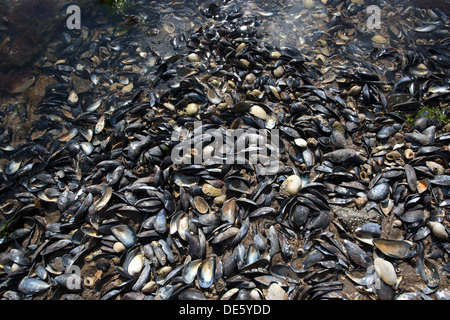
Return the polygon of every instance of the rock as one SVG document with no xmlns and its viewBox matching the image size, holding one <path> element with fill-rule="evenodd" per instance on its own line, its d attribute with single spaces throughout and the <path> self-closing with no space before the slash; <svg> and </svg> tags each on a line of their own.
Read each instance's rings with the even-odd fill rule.
<svg viewBox="0 0 450 320">
<path fill-rule="evenodd" d="M 113 248 L 114 252 L 119 253 L 123 252 L 125 250 L 125 246 L 119 241 L 118 241 L 114 243 Z"/>
<path fill-rule="evenodd" d="M 89 86 L 90 80 L 81 78 L 73 73 L 71 73 L 71 77 L 74 89 L 77 94 L 78 94 L 86 92 L 90 90 Z"/>
<path fill-rule="evenodd" d="M 303 0 L 303 4 L 305 8 L 309 9 L 314 7 L 314 1 L 312 0 Z"/>
<path fill-rule="evenodd" d="M 189 62 L 197 62 L 201 59 L 200 58 L 196 53 L 192 53 L 188 55 L 187 58 Z"/>
<path fill-rule="evenodd" d="M 284 68 L 281 66 L 279 66 L 275 69 L 274 69 L 273 73 L 275 77 L 279 78 L 280 77 L 284 74 Z"/>
<path fill-rule="evenodd" d="M 192 116 L 198 114 L 199 110 L 199 106 L 195 103 L 189 103 L 186 107 L 186 114 L 190 116 Z"/>
<path fill-rule="evenodd" d="M 291 175 L 285 179 L 280 187 L 280 195 L 284 197 L 288 197 L 296 195 L 302 186 L 301 178 L 296 175 Z"/>
<path fill-rule="evenodd" d="M 286 292 L 283 289 L 278 283 L 274 282 L 275 283 L 271 283 L 268 289 L 264 290 L 265 292 L 264 297 L 265 295 L 266 300 L 287 300 L 288 296 Z"/>
<path fill-rule="evenodd" d="M 367 212 L 364 210 L 358 210 L 354 208 L 351 208 L 334 205 L 330 205 L 331 210 L 337 217 L 342 224 L 344 228 L 350 232 L 355 232 L 356 228 L 367 222 L 381 223 L 381 217 L 378 212 L 374 209 L 372 209 Z"/>
<path fill-rule="evenodd" d="M 134 86 L 133 83 L 131 83 L 123 87 L 121 91 L 123 92 L 121 93 L 127 93 L 131 92 Z"/>
<path fill-rule="evenodd" d="M 128 272 L 131 276 L 135 276 L 139 275 L 143 268 L 144 268 L 144 264 L 143 257 L 141 254 L 137 254 L 131 261 L 129 265 L 128 266 Z"/>
</svg>

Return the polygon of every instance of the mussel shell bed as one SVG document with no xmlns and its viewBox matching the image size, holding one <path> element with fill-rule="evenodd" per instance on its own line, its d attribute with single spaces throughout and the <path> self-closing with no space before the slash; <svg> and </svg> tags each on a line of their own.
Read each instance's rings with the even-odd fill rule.
<svg viewBox="0 0 450 320">
<path fill-rule="evenodd" d="M 450 106 L 450 34 L 448 1 L 309 0 L 253 1 L 127 1 L 91 1 L 79 3 L 83 17 L 80 28 L 55 28 L 67 19 L 66 5 L 54 0 L 5 2 L 0 25 L 0 272 L 0 300 L 323 300 L 337 299 L 354 300 L 449 300 L 450 253 Z M 380 9 L 381 25 L 371 28 L 368 6 Z"/>
</svg>

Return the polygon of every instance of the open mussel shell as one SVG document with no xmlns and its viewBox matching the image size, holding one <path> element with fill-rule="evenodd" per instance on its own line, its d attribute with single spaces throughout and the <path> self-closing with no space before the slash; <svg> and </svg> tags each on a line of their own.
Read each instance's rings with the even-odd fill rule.
<svg viewBox="0 0 450 320">
<path fill-rule="evenodd" d="M 375 223 L 370 223 L 370 222 L 362 225 L 355 230 L 355 237 L 362 242 L 367 243 L 365 244 L 373 245 L 373 239 L 379 238 L 381 235 L 381 227 L 379 224 Z"/>
<path fill-rule="evenodd" d="M 8 215 L 13 213 L 17 210 L 20 205 L 20 203 L 18 200 L 14 199 L 8 199 L 1 205 L 0 206 L 1 211 L 4 215 Z"/>
<path fill-rule="evenodd" d="M 200 267 L 203 261 L 201 259 L 197 259 L 192 261 L 191 261 L 184 266 L 182 273 L 182 279 L 186 284 L 190 284 L 194 281 L 197 276 L 199 267 Z"/>
<path fill-rule="evenodd" d="M 270 267 L 269 271 L 271 275 L 281 278 L 291 283 L 299 283 L 300 281 L 300 277 L 294 271 L 294 270 L 287 266 L 279 264 L 275 264 Z"/>
<path fill-rule="evenodd" d="M 388 198 L 389 199 L 382 200 L 380 203 L 380 207 L 383 213 L 387 216 L 388 216 L 391 211 L 392 210 L 394 206 L 394 202 L 393 200 Z"/>
<path fill-rule="evenodd" d="M 241 177 L 236 176 L 233 176 L 226 178 L 225 181 L 227 189 L 233 191 L 241 193 L 248 194 L 251 192 L 248 180 L 245 179 Z"/>
<path fill-rule="evenodd" d="M 250 108 L 249 113 L 260 119 L 265 120 L 267 116 L 267 112 L 261 107 L 257 105 L 255 105 Z"/>
<path fill-rule="evenodd" d="M 430 185 L 429 179 L 425 178 L 426 179 L 422 179 L 418 181 L 417 182 L 417 191 L 420 195 L 421 194 L 427 190 L 429 190 L 428 189 Z"/>
<path fill-rule="evenodd" d="M 140 251 L 140 247 L 137 247 L 127 252 L 124 263 L 123 264 L 123 269 L 131 276 L 137 276 L 140 274 L 144 267 L 144 258 Z"/>
<path fill-rule="evenodd" d="M 111 231 L 114 236 L 115 237 L 121 242 L 122 242 L 124 246 L 128 248 L 132 247 L 135 243 L 137 238 L 136 235 L 135 231 L 130 226 L 121 224 L 123 225 L 118 225 L 111 227 Z"/>
<path fill-rule="evenodd" d="M 379 239 L 373 239 L 373 245 L 382 252 L 382 253 L 391 258 L 398 259 L 407 259 L 412 257 L 416 255 L 416 251 L 413 249 L 413 245 L 411 242 L 402 240 L 393 240 L 383 239 L 377 238 Z"/>
<path fill-rule="evenodd" d="M 232 225 L 235 221 L 236 217 L 236 213 L 237 207 L 235 198 L 233 198 L 226 200 L 223 204 L 221 210 L 221 220 L 224 221 L 228 222 Z"/>
<path fill-rule="evenodd" d="M 188 232 L 189 229 L 190 219 L 187 213 L 183 212 L 181 212 L 181 213 L 177 218 L 177 219 L 171 224 L 175 226 L 172 228 L 177 230 L 175 231 L 180 235 L 181 239 L 186 240 L 186 235 L 189 231 Z"/>
<path fill-rule="evenodd" d="M 425 294 L 430 294 L 437 290 L 439 286 L 441 281 L 438 267 L 429 259 L 425 258 L 421 259 L 420 257 L 417 267 L 419 273 L 422 279 L 427 283 L 427 287 L 423 290 Z"/>
<path fill-rule="evenodd" d="M 208 288 L 213 284 L 214 280 L 216 262 L 215 257 L 211 257 L 202 262 L 201 266 L 199 268 L 197 276 L 198 283 L 201 288 Z"/>
<path fill-rule="evenodd" d="M 215 197 L 219 196 L 222 194 L 222 190 L 211 185 L 212 184 L 207 184 L 205 183 L 202 187 L 202 191 L 205 195 Z"/>
<path fill-rule="evenodd" d="M 201 179 L 197 176 L 188 175 L 181 173 L 178 172 L 174 174 L 173 179 L 174 183 L 181 187 L 188 187 L 195 186 L 198 182 Z"/>
<path fill-rule="evenodd" d="M 102 235 L 94 228 L 87 226 L 82 226 L 81 229 L 82 232 L 87 235 L 91 237 L 98 238 L 102 238 Z"/>
<path fill-rule="evenodd" d="M 204 198 L 200 196 L 196 196 L 194 199 L 194 201 L 195 209 L 202 214 L 205 214 L 209 212 L 210 208 L 208 204 Z"/>
</svg>

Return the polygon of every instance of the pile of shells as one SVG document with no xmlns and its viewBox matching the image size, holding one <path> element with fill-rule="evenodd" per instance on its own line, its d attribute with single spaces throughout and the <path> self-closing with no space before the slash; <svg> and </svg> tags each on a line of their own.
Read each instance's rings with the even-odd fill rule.
<svg viewBox="0 0 450 320">
<path fill-rule="evenodd" d="M 390 41 L 409 44 L 410 51 L 372 45 L 385 43 L 381 36 L 359 29 L 356 24 L 343 19 L 350 14 L 362 15 L 364 6 L 354 1 L 315 1 L 301 7 L 297 18 L 310 13 L 326 16 L 326 31 L 315 33 L 299 44 L 269 42 L 264 31 L 270 23 L 274 29 L 278 19 L 290 20 L 266 3 L 250 14 L 243 3 L 233 1 L 222 5 L 198 6 L 202 25 L 170 37 L 171 52 L 161 55 L 150 47 L 147 33 L 134 36 L 111 28 L 99 34 L 84 28 L 78 32 L 64 32 L 64 40 L 58 44 L 59 63 L 46 62 L 40 68 L 59 82 L 48 86 L 36 112 L 39 117 L 27 142 L 17 147 L 5 146 L 0 149 L 9 160 L 2 173 L 1 294 L 4 299 L 391 299 L 448 299 L 450 236 L 448 209 L 450 202 L 450 136 L 439 119 L 419 118 L 410 126 L 400 111 L 415 109 L 424 104 L 445 104 L 449 97 L 448 40 L 418 46 L 411 34 L 436 36 L 449 33 L 447 17 L 440 11 L 403 8 L 402 0 L 382 7 L 402 11 L 397 17 L 419 15 L 424 20 L 415 26 L 389 24 L 389 28 L 399 28 Z M 276 171 L 268 173 L 264 156 L 255 163 L 250 157 L 253 151 L 274 147 L 266 143 L 255 147 L 251 139 L 264 139 L 278 131 Z M 226 137 L 232 129 L 248 133 L 236 137 L 236 146 L 243 146 L 246 152 L 211 146 L 211 137 Z M 161 22 L 160 32 L 176 33 L 172 10 Z M 419 286 L 404 285 L 403 273 L 414 268 Z M 174 161 L 173 149 L 189 140 L 188 152 L 181 154 L 182 161 Z M 313 41 L 322 44 L 317 51 L 303 49 Z M 143 18 L 149 7 L 137 6 Z M 349 43 L 350 36 L 361 46 Z"/>
</svg>

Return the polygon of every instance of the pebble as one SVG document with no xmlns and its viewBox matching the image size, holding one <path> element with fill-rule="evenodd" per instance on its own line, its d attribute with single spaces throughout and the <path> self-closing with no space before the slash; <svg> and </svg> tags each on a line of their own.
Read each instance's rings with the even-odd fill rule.
<svg viewBox="0 0 450 320">
<path fill-rule="evenodd" d="M 314 1 L 312 0 L 303 0 L 303 4 L 305 8 L 309 9 L 314 7 Z"/>
<path fill-rule="evenodd" d="M 276 60 L 280 58 L 281 57 L 281 53 L 278 51 L 274 51 L 272 52 L 271 52 L 270 56 L 271 58 Z"/>
<path fill-rule="evenodd" d="M 131 261 L 129 265 L 127 270 L 128 272 L 131 276 L 135 276 L 139 275 L 143 268 L 144 268 L 144 264 L 143 257 L 141 254 L 137 254 Z"/>
<path fill-rule="evenodd" d="M 125 250 L 125 246 L 119 241 L 118 241 L 114 243 L 113 248 L 114 252 L 119 253 L 123 252 Z"/>
<path fill-rule="evenodd" d="M 197 54 L 193 53 L 192 53 L 188 55 L 187 58 L 189 62 L 197 62 L 201 59 L 200 58 Z"/>
<path fill-rule="evenodd" d="M 262 291 L 266 291 L 264 295 L 266 300 L 287 300 L 288 296 L 286 292 L 283 289 L 278 283 L 274 282 L 275 283 L 271 283 L 268 289 Z"/>
<path fill-rule="evenodd" d="M 127 93 L 131 92 L 134 86 L 133 83 L 131 83 L 127 85 L 122 88 L 122 93 Z"/>
<path fill-rule="evenodd" d="M 199 108 L 197 104 L 195 103 L 191 103 L 186 106 L 186 114 L 191 116 L 194 115 L 198 114 L 199 110 Z"/>
<path fill-rule="evenodd" d="M 267 118 L 267 114 L 266 111 L 261 107 L 256 105 L 251 107 L 249 112 L 256 117 L 260 119 L 265 120 Z"/>
<path fill-rule="evenodd" d="M 284 73 L 284 68 L 282 66 L 278 66 L 273 72 L 274 76 L 278 78 L 282 76 Z"/>
<path fill-rule="evenodd" d="M 291 175 L 285 179 L 280 187 L 280 195 L 284 197 L 288 197 L 296 195 L 302 186 L 302 183 L 300 177 L 296 175 Z"/>
</svg>

